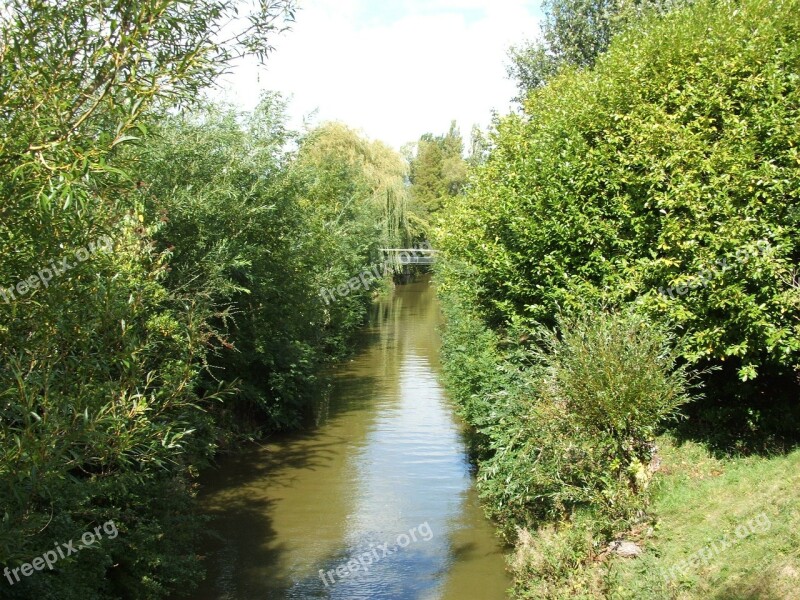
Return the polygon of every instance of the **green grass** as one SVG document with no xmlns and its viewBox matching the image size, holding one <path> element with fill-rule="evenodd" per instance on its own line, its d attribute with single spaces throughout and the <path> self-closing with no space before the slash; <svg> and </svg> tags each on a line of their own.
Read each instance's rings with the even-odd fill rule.
<svg viewBox="0 0 800 600">
<path fill-rule="evenodd" d="M 619 600 L 631 598 L 642 599 L 780 600 L 800 598 L 800 450 L 783 456 L 716 459 L 697 443 L 685 443 L 678 446 L 669 437 L 660 439 L 662 450 L 662 469 L 656 480 L 651 513 L 657 520 L 654 527 L 643 533 L 639 542 L 646 550 L 639 559 L 615 559 L 596 569 L 604 571 L 608 598 Z M 668 581 L 668 572 L 704 549 L 705 559 L 695 561 Z M 738 529 L 743 538 L 736 537 L 737 527 L 752 523 L 752 530 Z"/>
</svg>

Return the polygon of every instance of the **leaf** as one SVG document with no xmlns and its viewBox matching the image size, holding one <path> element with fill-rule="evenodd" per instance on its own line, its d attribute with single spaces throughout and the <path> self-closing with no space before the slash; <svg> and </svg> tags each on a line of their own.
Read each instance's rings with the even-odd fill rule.
<svg viewBox="0 0 800 600">
<path fill-rule="evenodd" d="M 131 135 L 123 135 L 114 140 L 111 147 L 115 147 L 119 144 L 129 141 L 134 140 L 140 140 L 141 138 Z"/>
</svg>

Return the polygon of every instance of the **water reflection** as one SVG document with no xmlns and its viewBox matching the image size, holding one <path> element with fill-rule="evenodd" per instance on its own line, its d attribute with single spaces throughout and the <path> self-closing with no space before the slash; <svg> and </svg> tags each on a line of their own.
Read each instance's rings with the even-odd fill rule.
<svg viewBox="0 0 800 600">
<path fill-rule="evenodd" d="M 320 404 L 319 425 L 313 432 L 284 438 L 227 459 L 204 480 L 203 504 L 214 517 L 213 529 L 220 535 L 208 558 L 210 575 L 198 600 L 307 599 L 314 598 L 379 600 L 502 599 L 507 586 L 502 553 L 477 503 L 461 432 L 438 380 L 438 338 L 439 306 L 428 284 L 404 285 L 377 307 L 360 352 L 337 370 L 331 395 Z M 367 565 L 367 556 L 379 557 Z"/>
</svg>

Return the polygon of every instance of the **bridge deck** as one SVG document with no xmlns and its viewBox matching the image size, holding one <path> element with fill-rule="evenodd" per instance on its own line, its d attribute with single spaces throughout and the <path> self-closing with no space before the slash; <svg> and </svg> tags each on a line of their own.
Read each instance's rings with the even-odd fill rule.
<svg viewBox="0 0 800 600">
<path fill-rule="evenodd" d="M 391 248 L 387 249 L 382 249 L 383 254 L 396 264 L 404 266 L 409 265 L 433 265 L 437 259 L 435 257 L 436 251 L 431 249 L 417 248 L 412 248 L 398 249 Z"/>
</svg>

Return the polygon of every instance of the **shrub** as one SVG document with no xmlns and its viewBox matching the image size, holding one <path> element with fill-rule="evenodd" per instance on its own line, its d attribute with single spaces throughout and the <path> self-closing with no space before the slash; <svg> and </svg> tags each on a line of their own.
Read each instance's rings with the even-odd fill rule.
<svg viewBox="0 0 800 600">
<path fill-rule="evenodd" d="M 691 7 L 649 20 L 615 39 L 593 70 L 566 72 L 530 95 L 523 113 L 501 119 L 494 135 L 495 147 L 485 165 L 476 170 L 468 196 L 451 207 L 439 233 L 437 245 L 475 268 L 480 314 L 493 327 L 521 321 L 551 323 L 559 307 L 568 307 L 576 301 L 574 290 L 617 307 L 640 297 L 642 311 L 655 319 L 672 322 L 686 338 L 684 357 L 695 364 L 735 362 L 740 379 L 753 379 L 759 371 L 792 370 L 800 366 L 800 314 L 790 274 L 800 257 L 800 238 L 795 234 L 800 218 L 800 162 L 795 133 L 800 125 L 800 44 L 800 0 L 763 1 L 701 0 Z M 659 288 L 680 290 L 678 294 L 659 294 Z"/>
<path fill-rule="evenodd" d="M 632 311 L 612 312 L 590 309 L 573 317 L 559 316 L 557 332 L 541 327 L 536 334 L 541 346 L 533 352 L 535 366 L 525 376 L 529 382 L 515 394 L 498 395 L 496 407 L 501 416 L 481 431 L 489 437 L 494 454 L 483 465 L 480 473 L 481 489 L 491 515 L 500 521 L 509 535 L 518 527 L 535 527 L 547 522 L 569 520 L 577 509 L 595 514 L 597 533 L 607 535 L 626 528 L 626 523 L 645 507 L 645 490 L 652 474 L 648 469 L 655 450 L 653 442 L 658 424 L 675 416 L 680 406 L 689 400 L 690 372 L 676 365 L 677 357 L 672 338 L 658 327 L 652 327 Z"/>
<path fill-rule="evenodd" d="M 497 418 L 493 399 L 499 394 L 505 394 L 514 381 L 509 375 L 505 360 L 508 356 L 500 348 L 500 337 L 476 317 L 469 295 L 469 270 L 452 263 L 440 265 L 438 276 L 439 283 L 438 291 L 446 321 L 446 325 L 442 339 L 442 354 L 445 382 L 461 416 L 472 426 L 474 435 L 470 437 L 472 455 L 480 459 L 489 456 L 488 438 L 480 433 L 481 428 L 494 422 Z M 447 284 L 441 282 L 446 278 Z"/>
<path fill-rule="evenodd" d="M 541 361 L 547 365 L 545 393 L 553 394 L 553 403 L 561 405 L 581 428 L 601 434 L 607 434 L 624 446 L 629 444 L 639 447 L 653 439 L 656 426 L 665 419 L 674 416 L 678 408 L 688 400 L 687 391 L 689 377 L 686 365 L 678 366 L 674 337 L 661 328 L 650 323 L 631 309 L 619 313 L 589 310 L 572 317 L 558 316 L 556 330 L 540 329 L 544 350 L 539 351 Z"/>
</svg>

